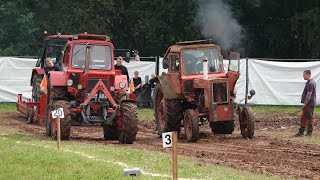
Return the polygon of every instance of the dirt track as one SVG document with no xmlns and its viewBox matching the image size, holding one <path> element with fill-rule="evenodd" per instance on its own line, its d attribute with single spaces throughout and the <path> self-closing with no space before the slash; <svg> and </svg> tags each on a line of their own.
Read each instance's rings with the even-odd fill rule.
<svg viewBox="0 0 320 180">
<path fill-rule="evenodd" d="M 231 135 L 213 135 L 208 127 L 201 127 L 201 139 L 196 143 L 188 143 L 181 133 L 178 146 L 179 155 L 183 155 L 195 158 L 204 163 L 210 164 L 223 165 L 237 169 L 253 171 L 269 175 L 278 175 L 284 177 L 292 176 L 304 179 L 320 179 L 320 145 L 316 145 L 300 143 L 297 138 L 290 137 L 296 132 L 298 125 L 298 113 L 282 114 L 269 113 L 271 114 L 258 115 L 256 123 L 256 127 L 255 138 L 251 140 L 242 139 L 238 130 L 238 124 L 236 124 L 236 131 Z M 137 148 L 155 151 L 170 152 L 162 148 L 162 142 L 156 133 L 154 123 L 149 121 L 140 121 L 140 130 L 138 134 L 137 141 L 132 145 L 128 145 Z M 73 125 L 71 135 L 71 140 L 89 143 L 98 143 L 111 144 L 115 146 L 124 146 L 118 144 L 117 141 L 104 141 L 103 138 L 102 128 L 98 126 L 82 127 Z M 0 128 L 11 128 L 16 129 L 22 132 L 28 132 L 34 134 L 41 134 L 43 138 L 50 138 L 45 136 L 45 128 L 38 125 L 34 125 L 26 124 L 26 118 L 19 113 L 11 113 L 1 114 L 1 119 L 8 119 L 8 121 L 1 121 Z M 320 135 L 317 131 L 317 127 L 315 136 L 319 137 Z M 283 140 L 285 138 L 290 140 Z"/>
</svg>

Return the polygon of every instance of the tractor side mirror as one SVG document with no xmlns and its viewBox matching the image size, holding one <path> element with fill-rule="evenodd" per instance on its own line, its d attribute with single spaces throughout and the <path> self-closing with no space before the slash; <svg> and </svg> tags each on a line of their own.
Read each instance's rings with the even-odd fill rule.
<svg viewBox="0 0 320 180">
<path fill-rule="evenodd" d="M 169 67 L 169 59 L 165 58 L 164 58 L 162 62 L 163 68 L 164 69 L 168 69 Z"/>
<path fill-rule="evenodd" d="M 125 52 L 125 59 L 124 57 L 125 62 L 129 63 L 130 61 L 130 52 Z"/>
<path fill-rule="evenodd" d="M 250 99 L 256 94 L 255 90 L 250 90 L 249 92 L 250 96 L 248 96 L 248 99 Z"/>
</svg>

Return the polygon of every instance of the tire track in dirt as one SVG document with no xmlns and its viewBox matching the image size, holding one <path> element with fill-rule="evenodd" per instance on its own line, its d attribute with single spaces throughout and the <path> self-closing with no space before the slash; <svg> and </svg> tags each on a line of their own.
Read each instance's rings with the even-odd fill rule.
<svg viewBox="0 0 320 180">
<path fill-rule="evenodd" d="M 178 148 L 178 154 L 194 158 L 202 163 L 227 166 L 232 168 L 271 175 L 278 175 L 284 177 L 292 176 L 300 178 L 313 179 L 320 179 L 320 145 L 305 144 L 297 142 L 273 139 L 266 136 L 259 136 L 258 130 L 254 139 L 250 140 L 242 139 L 237 131 L 231 135 L 214 135 L 209 131 L 205 131 L 202 138 L 196 143 L 188 143 L 184 138 L 179 139 Z M 170 150 L 162 148 L 162 142 L 154 129 L 153 122 L 147 123 L 143 121 L 139 127 L 140 129 L 135 143 L 128 146 L 140 149 L 170 153 Z M 117 146 L 123 146 L 116 141 L 103 141 L 103 135 L 102 128 L 98 126 L 87 127 L 79 126 L 73 126 L 71 129 L 71 140 L 87 143 L 100 143 Z M 1 116 L 9 120 L 1 124 L 1 127 L 5 127 L 17 129 L 21 132 L 27 132 L 33 134 L 40 134 L 44 138 L 51 139 L 45 135 L 45 128 L 41 126 L 32 124 L 26 124 L 26 118 L 17 113 L 9 113 Z"/>
</svg>

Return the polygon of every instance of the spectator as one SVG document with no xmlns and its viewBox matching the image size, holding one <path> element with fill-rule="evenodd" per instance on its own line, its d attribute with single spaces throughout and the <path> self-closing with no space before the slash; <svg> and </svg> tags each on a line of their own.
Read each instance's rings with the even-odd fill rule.
<svg viewBox="0 0 320 180">
<path fill-rule="evenodd" d="M 139 73 L 140 72 L 136 71 L 135 70 L 133 79 L 134 87 L 134 94 L 138 97 L 141 92 L 142 81 L 140 77 L 139 78 Z"/>
<path fill-rule="evenodd" d="M 115 70 L 120 70 L 122 75 L 126 75 L 127 77 L 128 84 L 129 84 L 129 80 L 130 80 L 127 68 L 123 65 L 122 64 L 123 59 L 122 56 L 120 56 L 117 58 L 117 62 L 114 67 L 115 67 Z"/>
<path fill-rule="evenodd" d="M 301 103 L 303 103 L 302 110 L 303 111 L 301 117 L 301 124 L 298 133 L 295 135 L 296 137 L 303 136 L 306 126 L 307 125 L 308 125 L 307 132 L 306 136 L 312 136 L 313 129 L 314 125 L 314 118 L 313 116 L 314 108 L 316 104 L 316 85 L 315 81 L 311 78 L 311 72 L 310 70 L 306 70 L 303 72 L 303 76 L 304 80 L 307 80 L 301 98 Z"/>
<path fill-rule="evenodd" d="M 133 50 L 135 51 L 132 51 L 134 55 L 134 61 L 140 61 L 140 59 L 138 50 Z"/>
</svg>

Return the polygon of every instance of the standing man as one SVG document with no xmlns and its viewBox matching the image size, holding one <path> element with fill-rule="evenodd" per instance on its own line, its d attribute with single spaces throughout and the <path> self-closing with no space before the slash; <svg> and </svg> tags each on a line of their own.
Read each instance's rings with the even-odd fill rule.
<svg viewBox="0 0 320 180">
<path fill-rule="evenodd" d="M 313 116 L 314 108 L 316 104 L 316 85 L 315 81 L 311 78 L 311 72 L 310 70 L 306 70 L 303 72 L 303 76 L 304 80 L 307 80 L 307 82 L 304 88 L 301 98 L 301 103 L 303 103 L 302 109 L 303 111 L 301 117 L 301 125 L 299 129 L 299 132 L 295 135 L 296 137 L 303 136 L 306 127 L 306 123 L 308 125 L 307 132 L 306 136 L 312 136 L 312 133 L 314 125 L 314 118 Z"/>
<path fill-rule="evenodd" d="M 128 86 L 129 84 L 129 76 L 127 68 L 123 65 L 122 64 L 123 59 L 120 55 L 117 59 L 117 62 L 114 67 L 115 67 L 115 70 L 120 70 L 122 75 L 126 75 L 127 76 Z"/>
</svg>

